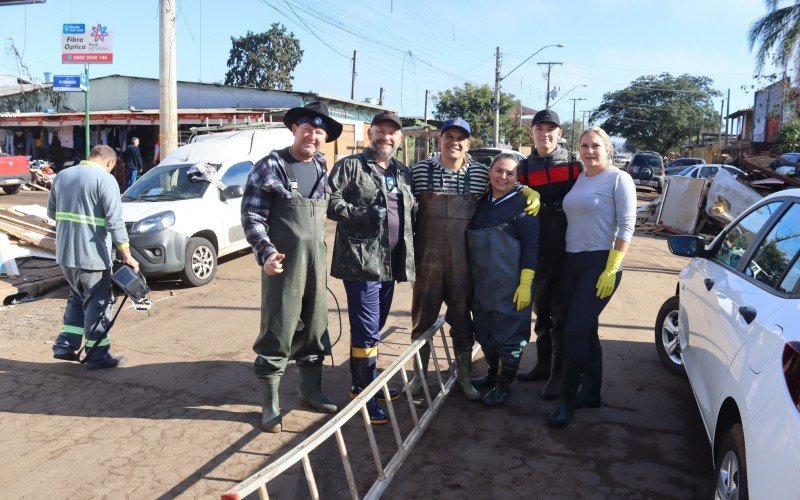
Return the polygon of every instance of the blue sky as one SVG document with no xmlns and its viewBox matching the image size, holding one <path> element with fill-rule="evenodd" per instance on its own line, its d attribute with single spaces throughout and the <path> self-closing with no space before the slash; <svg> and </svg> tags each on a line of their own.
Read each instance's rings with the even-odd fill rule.
<svg viewBox="0 0 800 500">
<path fill-rule="evenodd" d="M 564 63 L 551 69 L 551 85 L 560 88 L 562 100 L 553 106 L 565 120 L 572 116 L 572 97 L 588 99 L 577 103 L 577 112 L 598 106 L 604 93 L 624 88 L 636 77 L 664 72 L 710 76 L 719 91 L 731 90 L 731 111 L 752 106 L 754 92 L 740 89 L 753 83 L 754 59 L 747 46 L 746 32 L 753 21 L 767 12 L 763 0 L 574 0 L 570 1 L 402 0 L 304 0 L 177 0 L 177 59 L 179 80 L 213 82 L 224 80 L 231 36 L 267 30 L 272 22 L 282 22 L 298 37 L 306 54 L 295 72 L 294 89 L 350 97 L 352 50 L 358 50 L 356 99 L 378 96 L 380 86 L 386 89 L 386 105 L 406 115 L 423 115 L 425 89 L 434 93 L 466 82 L 494 84 L 495 46 L 503 52 L 503 76 L 542 46 L 561 43 L 566 47 L 545 49 L 503 81 L 503 89 L 516 95 L 527 107 L 544 108 L 546 82 L 538 62 L 552 61 Z M 82 65 L 61 65 L 61 24 L 71 22 L 108 25 L 114 36 L 114 64 L 91 66 L 91 77 L 113 74 L 158 77 L 158 1 L 47 0 L 43 5 L 0 7 L 3 49 L 0 53 L 0 73 L 17 73 L 17 63 L 8 50 L 8 38 L 12 36 L 33 76 L 43 78 L 44 71 L 70 75 L 81 71 Z"/>
</svg>

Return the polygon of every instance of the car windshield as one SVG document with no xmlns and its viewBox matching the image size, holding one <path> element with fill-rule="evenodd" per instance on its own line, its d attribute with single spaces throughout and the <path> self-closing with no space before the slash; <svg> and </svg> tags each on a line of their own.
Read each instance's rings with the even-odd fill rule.
<svg viewBox="0 0 800 500">
<path fill-rule="evenodd" d="M 689 176 L 692 171 L 695 167 L 694 166 L 690 166 L 683 169 L 677 174 L 675 175 L 682 176 Z"/>
<path fill-rule="evenodd" d="M 202 180 L 190 179 L 187 174 L 192 164 L 176 164 L 159 166 L 148 171 L 123 194 L 122 201 L 157 201 L 181 199 L 192 199 L 202 197 L 208 187 L 208 183 Z"/>
<path fill-rule="evenodd" d="M 651 155 L 635 155 L 632 161 L 632 165 L 643 166 L 648 166 L 658 168 L 661 166 L 661 161 L 659 157 Z"/>
</svg>

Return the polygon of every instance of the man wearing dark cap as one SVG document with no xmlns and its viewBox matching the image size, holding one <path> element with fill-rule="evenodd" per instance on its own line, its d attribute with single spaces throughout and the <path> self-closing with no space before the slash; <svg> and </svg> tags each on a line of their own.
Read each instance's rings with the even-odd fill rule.
<svg viewBox="0 0 800 500">
<path fill-rule="evenodd" d="M 560 392 L 563 367 L 563 343 L 566 308 L 561 275 L 562 263 L 565 253 L 565 240 L 567 221 L 562 206 L 563 200 L 583 170 L 583 165 L 575 156 L 560 145 L 559 141 L 563 135 L 558 116 L 553 110 L 547 109 L 535 113 L 530 133 L 535 146 L 530 156 L 519 165 L 518 182 L 537 190 L 541 196 L 539 254 L 534 281 L 533 309 L 536 316 L 535 322 L 537 361 L 533 369 L 517 374 L 520 381 L 548 380 L 541 395 L 544 400 L 556 400 Z"/>
<path fill-rule="evenodd" d="M 279 382 L 289 359 L 297 361 L 300 377 L 301 403 L 324 413 L 336 413 L 337 405 L 322 393 L 322 365 L 325 354 L 330 354 L 330 342 L 327 328 L 326 255 L 324 219 L 327 208 L 327 166 L 324 156 L 319 151 L 323 143 L 335 141 L 342 132 L 342 125 L 328 116 L 327 106 L 319 102 L 312 102 L 303 107 L 292 108 L 284 115 L 283 122 L 294 134 L 294 144 L 281 150 L 275 150 L 255 164 L 248 177 L 242 201 L 242 222 L 246 236 L 263 271 L 260 331 L 252 349 L 256 352 L 255 371 L 263 386 L 263 407 L 261 427 L 266 432 L 281 432 L 281 420 L 278 395 Z"/>
<path fill-rule="evenodd" d="M 414 281 L 415 277 L 412 216 L 414 198 L 412 194 L 410 169 L 392 156 L 402 143 L 402 123 L 395 113 L 385 112 L 374 116 L 368 132 L 370 144 L 363 152 L 346 157 L 335 164 L 331 172 L 329 181 L 331 196 L 327 217 L 337 222 L 332 261 L 331 276 L 343 280 L 348 302 L 348 310 L 351 332 L 351 352 L 350 363 L 352 382 L 349 397 L 355 397 L 375 379 L 380 334 L 391 307 L 395 282 Z M 388 420 L 377 400 L 373 398 L 366 404 L 372 424 L 386 424 Z M 391 388 L 390 396 L 393 400 L 399 393 Z M 385 398 L 381 391 L 377 398 Z"/>
</svg>

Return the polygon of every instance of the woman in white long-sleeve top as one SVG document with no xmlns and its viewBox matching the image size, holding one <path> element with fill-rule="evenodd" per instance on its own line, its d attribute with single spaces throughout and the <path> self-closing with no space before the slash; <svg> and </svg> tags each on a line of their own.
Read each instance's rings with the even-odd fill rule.
<svg viewBox="0 0 800 500">
<path fill-rule="evenodd" d="M 566 257 L 564 263 L 564 283 L 568 305 L 568 312 L 565 330 L 565 361 L 562 391 L 557 409 L 548 416 L 547 424 L 552 427 L 565 427 L 571 422 L 575 407 L 599 407 L 601 402 L 602 352 L 598 331 L 600 315 L 618 286 L 622 275 L 621 265 L 634 231 L 636 202 L 635 186 L 629 174 L 612 166 L 613 148 L 608 134 L 599 127 L 589 127 L 580 136 L 580 155 L 585 169 L 564 199 L 563 206 L 568 222 L 566 237 Z"/>
</svg>

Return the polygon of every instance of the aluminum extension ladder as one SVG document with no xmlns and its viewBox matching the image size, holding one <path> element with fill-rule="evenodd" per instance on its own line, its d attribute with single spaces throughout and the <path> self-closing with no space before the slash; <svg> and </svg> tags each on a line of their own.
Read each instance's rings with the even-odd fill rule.
<svg viewBox="0 0 800 500">
<path fill-rule="evenodd" d="M 412 449 L 437 413 L 456 381 L 455 366 L 443 327 L 444 319 L 441 315 L 436 322 L 408 348 L 363 391 L 318 430 L 294 448 L 223 494 L 222 500 L 238 500 L 257 490 L 262 500 L 270 498 L 265 485 L 301 460 L 311 499 L 320 499 L 309 454 L 334 435 L 336 441 L 352 499 L 360 499 L 341 428 L 358 414 L 362 414 L 378 477 L 363 498 L 368 499 L 379 498 L 397 473 Z M 382 390 L 385 396 L 385 402 L 398 449 L 386 465 L 382 464 L 379 451 L 366 406 L 366 402 Z M 427 343 L 430 347 L 434 369 L 440 390 L 433 399 L 424 377 L 423 390 L 427 408 L 419 417 L 409 386 L 405 365 L 413 359 L 415 367 L 421 367 L 420 349 Z M 406 438 L 402 439 L 393 404 L 389 395 L 388 381 L 400 372 L 414 427 Z M 443 381 L 443 374 L 434 340 L 437 333 L 441 335 L 444 352 L 450 376 Z"/>
</svg>

